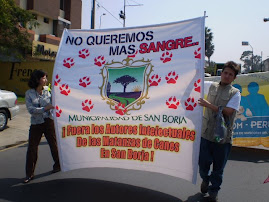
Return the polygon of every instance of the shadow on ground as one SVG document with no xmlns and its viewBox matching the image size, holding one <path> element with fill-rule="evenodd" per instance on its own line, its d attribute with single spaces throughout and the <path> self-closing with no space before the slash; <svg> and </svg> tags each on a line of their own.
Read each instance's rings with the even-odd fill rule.
<svg viewBox="0 0 269 202">
<path fill-rule="evenodd" d="M 80 179 L 76 178 L 66 179 L 62 179 L 43 182 L 38 183 L 33 181 L 26 185 L 21 183 L 22 179 L 14 179 L 11 178 L 7 179 L 1 179 L 0 182 L 1 189 L 0 190 L 0 198 L 9 201 L 25 201 L 29 202 L 44 201 L 75 201 L 108 202 L 112 201 L 119 202 L 181 202 L 182 200 L 166 194 L 148 189 L 124 184 L 106 181 L 89 179 Z M 35 176 L 38 178 L 39 176 Z"/>
<path fill-rule="evenodd" d="M 241 147 L 237 147 L 233 146 L 232 149 L 232 151 L 230 155 L 229 160 L 241 161 L 259 163 L 268 163 L 269 161 L 269 150 L 257 149 Z"/>
</svg>

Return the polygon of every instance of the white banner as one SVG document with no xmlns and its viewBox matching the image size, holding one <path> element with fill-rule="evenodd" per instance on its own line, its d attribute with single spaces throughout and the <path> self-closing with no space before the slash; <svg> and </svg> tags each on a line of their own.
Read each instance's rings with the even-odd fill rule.
<svg viewBox="0 0 269 202">
<path fill-rule="evenodd" d="M 55 64 L 53 76 L 53 103 L 55 107 L 55 123 L 61 166 L 63 171 L 81 168 L 100 167 L 107 167 L 133 169 L 157 172 L 182 178 L 195 183 L 197 173 L 202 114 L 202 108 L 197 104 L 197 100 L 202 96 L 204 79 L 204 17 L 179 22 L 159 25 L 121 29 L 93 30 L 65 30 L 63 34 Z"/>
</svg>

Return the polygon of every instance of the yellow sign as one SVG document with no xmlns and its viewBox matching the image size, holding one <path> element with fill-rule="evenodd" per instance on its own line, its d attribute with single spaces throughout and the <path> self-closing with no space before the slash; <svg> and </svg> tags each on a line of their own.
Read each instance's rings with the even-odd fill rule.
<svg viewBox="0 0 269 202">
<path fill-rule="evenodd" d="M 53 71 L 54 63 L 53 61 L 42 61 L 38 62 L 33 62 L 11 63 L 0 63 L 0 89 L 6 90 L 10 90 L 16 93 L 17 96 L 23 96 L 25 95 L 25 91 L 29 89 L 28 84 L 29 79 L 32 72 L 37 69 L 41 69 L 46 72 L 48 73 L 48 83 L 52 83 L 52 75 Z"/>
<path fill-rule="evenodd" d="M 241 94 L 241 98 L 240 107 L 235 120 L 234 126 L 233 145 L 240 146 L 257 146 L 262 145 L 265 147 L 269 147 L 269 90 L 269 72 L 259 72 L 261 73 L 244 74 L 238 75 L 236 80 L 231 84 L 240 90 Z M 219 82 L 221 77 L 209 77 L 205 80 Z"/>
<path fill-rule="evenodd" d="M 41 42 L 37 41 L 33 41 L 32 46 L 32 57 L 35 58 L 49 60 L 55 60 L 57 54 L 58 48 L 58 46 Z"/>
</svg>

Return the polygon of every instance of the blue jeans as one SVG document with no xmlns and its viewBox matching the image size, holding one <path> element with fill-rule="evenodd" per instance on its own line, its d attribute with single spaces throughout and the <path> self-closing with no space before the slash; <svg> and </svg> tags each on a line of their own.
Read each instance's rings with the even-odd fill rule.
<svg viewBox="0 0 269 202">
<path fill-rule="evenodd" d="M 203 180 L 204 181 L 209 183 L 210 181 L 211 185 L 209 187 L 209 193 L 216 192 L 218 192 L 222 183 L 223 175 L 224 168 L 228 159 L 228 157 L 230 153 L 232 145 L 230 143 L 222 144 L 212 142 L 207 140 L 203 138 L 201 138 L 200 150 L 199 163 L 199 169 L 200 175 Z M 213 169 L 210 174 L 210 167 L 213 162 Z"/>
</svg>

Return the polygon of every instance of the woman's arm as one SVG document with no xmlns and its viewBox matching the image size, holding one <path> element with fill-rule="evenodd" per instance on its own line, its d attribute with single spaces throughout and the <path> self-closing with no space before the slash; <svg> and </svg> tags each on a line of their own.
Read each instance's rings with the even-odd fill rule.
<svg viewBox="0 0 269 202">
<path fill-rule="evenodd" d="M 29 113 L 32 114 L 40 114 L 44 113 L 45 109 L 45 107 L 42 107 L 38 106 L 39 102 L 38 98 L 33 91 L 29 90 L 28 90 L 25 95 L 26 106 Z"/>
</svg>

